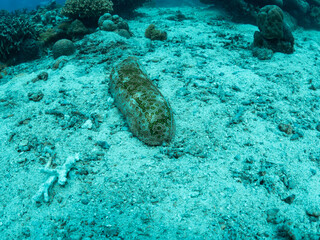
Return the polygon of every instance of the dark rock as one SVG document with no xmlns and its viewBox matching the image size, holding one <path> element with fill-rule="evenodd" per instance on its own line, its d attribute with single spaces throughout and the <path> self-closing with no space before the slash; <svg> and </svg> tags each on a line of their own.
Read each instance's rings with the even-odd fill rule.
<svg viewBox="0 0 320 240">
<path fill-rule="evenodd" d="M 276 224 L 280 223 L 281 220 L 280 219 L 278 215 L 279 211 L 279 209 L 278 208 L 275 208 L 267 210 L 267 222 L 273 223 Z"/>
<path fill-rule="evenodd" d="M 88 28 L 79 20 L 74 20 L 70 25 L 67 30 L 67 33 L 71 38 L 76 37 L 81 37 L 85 35 L 90 32 L 89 31 Z"/>
<path fill-rule="evenodd" d="M 278 126 L 279 130 L 283 132 L 284 132 L 289 135 L 293 133 L 293 128 L 290 124 L 286 124 L 280 123 Z"/>
<path fill-rule="evenodd" d="M 159 40 L 163 41 L 167 39 L 167 33 L 163 31 L 157 30 L 154 24 L 150 24 L 146 30 L 145 33 L 145 37 L 150 39 L 153 40 Z"/>
<path fill-rule="evenodd" d="M 111 147 L 110 146 L 106 141 L 97 141 L 97 143 L 96 144 L 102 148 L 107 150 Z"/>
<path fill-rule="evenodd" d="M 120 36 L 127 38 L 127 39 L 131 37 L 131 34 L 125 29 L 121 29 L 117 31 Z"/>
<path fill-rule="evenodd" d="M 294 39 L 292 34 L 288 26 L 284 21 L 284 16 L 282 10 L 278 7 L 274 5 L 268 5 L 260 9 L 257 22 L 260 32 L 255 32 L 253 45 L 254 47 L 265 48 L 271 49 L 273 52 L 292 53 L 294 50 Z"/>
<path fill-rule="evenodd" d="M 260 9 L 259 15 L 258 13 L 257 24 L 262 36 L 266 39 L 279 39 L 283 38 L 283 18 L 284 18 L 282 10 L 278 7 L 274 5 L 268 5 Z"/>
<path fill-rule="evenodd" d="M 253 45 L 254 47 L 265 48 L 271 49 L 274 52 L 280 52 L 289 54 L 294 52 L 294 40 L 291 32 L 285 24 L 284 26 L 284 37 L 281 39 L 268 39 L 264 38 L 261 32 L 256 31 L 254 34 L 254 40 Z"/>
<path fill-rule="evenodd" d="M 37 77 L 32 80 L 33 83 L 38 81 L 41 80 L 46 81 L 48 78 L 48 73 L 46 72 L 41 72 Z"/>
<path fill-rule="evenodd" d="M 273 51 L 267 48 L 263 48 L 262 46 L 262 48 L 254 47 L 252 50 L 252 52 L 253 56 L 258 58 L 260 60 L 267 60 L 271 59 L 273 55 Z"/>
<path fill-rule="evenodd" d="M 294 195 L 296 194 L 293 194 L 287 197 L 288 198 L 283 199 L 283 201 L 289 204 L 292 204 L 296 196 Z"/>
<path fill-rule="evenodd" d="M 29 93 L 28 96 L 29 100 L 37 102 L 41 100 L 43 98 L 44 94 L 40 91 L 33 93 Z"/>
</svg>

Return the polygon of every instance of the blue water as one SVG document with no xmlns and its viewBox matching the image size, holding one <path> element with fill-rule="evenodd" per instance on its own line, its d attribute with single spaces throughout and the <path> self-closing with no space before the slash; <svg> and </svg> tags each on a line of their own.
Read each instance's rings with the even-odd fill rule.
<svg viewBox="0 0 320 240">
<path fill-rule="evenodd" d="M 1 0 L 0 3 L 0 9 L 4 9 L 9 11 L 13 11 L 18 9 L 22 9 L 26 8 L 30 10 L 36 8 L 36 6 L 40 5 L 44 5 L 48 4 L 51 0 Z M 199 4 L 199 0 L 154 0 L 158 6 L 165 6 L 184 5 L 195 5 Z M 56 0 L 57 3 L 62 4 L 66 1 L 64 0 Z"/>
<path fill-rule="evenodd" d="M 41 5 L 45 5 L 49 3 L 51 1 L 49 0 L 1 0 L 0 3 L 0 9 L 4 9 L 9 11 L 13 11 L 19 9 L 26 9 L 24 8 L 31 10 L 36 8 L 36 6 Z M 56 0 L 57 3 L 62 4 L 66 1 L 64 0 Z"/>
</svg>

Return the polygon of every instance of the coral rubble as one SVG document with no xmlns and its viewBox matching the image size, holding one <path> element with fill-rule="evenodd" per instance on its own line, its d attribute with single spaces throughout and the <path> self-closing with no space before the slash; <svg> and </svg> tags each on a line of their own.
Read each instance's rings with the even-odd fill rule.
<svg viewBox="0 0 320 240">
<path fill-rule="evenodd" d="M 74 156 L 69 156 L 66 161 L 63 165 L 54 169 L 49 169 L 49 166 L 45 166 L 47 167 L 41 170 L 41 171 L 48 174 L 50 177 L 42 184 L 37 192 L 33 197 L 34 202 L 39 203 L 43 200 L 45 202 L 49 202 L 49 191 L 56 181 L 58 181 L 58 184 L 62 186 L 66 184 L 67 180 L 67 176 L 69 172 L 73 167 L 75 164 L 79 159 L 79 154 L 75 154 Z"/>
</svg>

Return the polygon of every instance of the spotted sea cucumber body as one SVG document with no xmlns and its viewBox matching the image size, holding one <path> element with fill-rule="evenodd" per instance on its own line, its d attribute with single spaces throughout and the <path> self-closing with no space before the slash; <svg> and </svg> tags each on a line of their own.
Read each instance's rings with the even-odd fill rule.
<svg viewBox="0 0 320 240">
<path fill-rule="evenodd" d="M 125 117 L 130 129 L 135 136 L 148 145 L 160 145 L 164 142 L 169 142 L 174 135 L 175 127 L 172 110 L 169 104 L 157 88 L 151 81 L 147 75 L 142 69 L 138 61 L 135 57 L 129 57 L 113 68 L 110 77 L 110 83 L 109 90 L 115 101 L 115 104 Z"/>
</svg>

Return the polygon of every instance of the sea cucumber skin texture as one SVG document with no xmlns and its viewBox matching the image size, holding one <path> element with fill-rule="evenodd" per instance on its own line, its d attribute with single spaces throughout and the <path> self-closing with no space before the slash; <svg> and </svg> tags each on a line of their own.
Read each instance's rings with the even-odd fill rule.
<svg viewBox="0 0 320 240">
<path fill-rule="evenodd" d="M 163 96 L 155 85 L 151 81 L 147 75 L 142 69 L 136 57 L 128 57 L 113 68 L 110 77 L 109 90 L 114 99 L 115 104 L 124 116 L 132 133 L 142 141 L 148 145 L 160 145 L 164 142 L 168 142 L 173 138 L 175 131 L 175 125 L 172 110 L 167 100 Z"/>
</svg>

